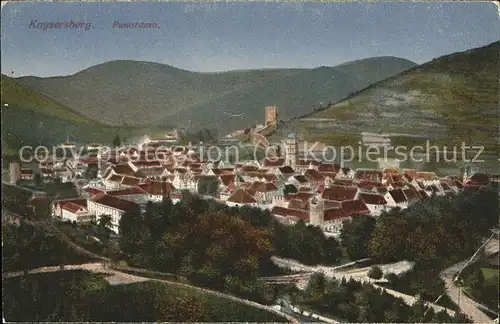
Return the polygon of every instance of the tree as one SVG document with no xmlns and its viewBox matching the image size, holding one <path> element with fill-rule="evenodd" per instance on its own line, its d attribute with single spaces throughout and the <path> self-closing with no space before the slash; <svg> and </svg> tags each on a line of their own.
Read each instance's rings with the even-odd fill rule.
<svg viewBox="0 0 500 324">
<path fill-rule="evenodd" d="M 384 277 L 389 283 L 389 284 L 393 285 L 397 284 L 398 278 L 398 276 L 394 273 L 390 272 L 385 274 Z"/>
<path fill-rule="evenodd" d="M 120 135 L 116 135 L 113 140 L 112 144 L 116 149 L 116 147 L 120 147 L 121 145 L 121 140 L 119 136 Z"/>
<path fill-rule="evenodd" d="M 324 274 L 322 273 L 314 273 L 311 277 L 308 283 L 307 290 L 307 291 L 311 296 L 313 299 L 317 300 L 321 300 L 323 297 L 325 289 L 326 284 L 326 280 Z"/>
<path fill-rule="evenodd" d="M 198 194 L 215 196 L 217 192 L 217 190 L 219 186 L 219 180 L 214 176 L 203 176 L 205 177 L 201 177 L 198 183 Z"/>
<path fill-rule="evenodd" d="M 371 268 L 368 273 L 368 277 L 372 279 L 378 280 L 382 278 L 383 276 L 383 272 L 380 267 L 376 266 L 375 266 Z"/>
<path fill-rule="evenodd" d="M 102 229 L 111 228 L 113 224 L 112 223 L 112 219 L 111 215 L 105 214 L 101 214 L 98 221 L 98 226 Z"/>
<path fill-rule="evenodd" d="M 368 248 L 371 256 L 383 262 L 399 260 L 403 260 L 406 258 L 408 251 L 408 233 L 407 220 L 399 216 L 387 215 L 381 215 L 373 232 L 370 240 L 368 244 Z"/>
<path fill-rule="evenodd" d="M 356 217 L 351 221 L 345 222 L 341 230 L 341 235 L 340 239 L 343 246 L 346 247 L 346 250 L 351 260 L 356 260 L 368 257 L 369 253 L 368 249 L 371 235 L 375 229 L 376 221 L 373 217 L 366 215 L 361 215 L 363 216 Z"/>
<path fill-rule="evenodd" d="M 94 179 L 97 177 L 98 171 L 97 166 L 93 165 L 89 165 L 86 169 L 83 175 L 85 179 Z"/>
</svg>

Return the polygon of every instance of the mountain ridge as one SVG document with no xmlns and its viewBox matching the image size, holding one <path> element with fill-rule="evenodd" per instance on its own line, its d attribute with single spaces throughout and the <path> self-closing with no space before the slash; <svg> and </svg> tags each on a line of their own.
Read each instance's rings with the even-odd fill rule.
<svg viewBox="0 0 500 324">
<path fill-rule="evenodd" d="M 449 144 L 464 142 L 480 143 L 491 149 L 498 149 L 498 124 L 500 113 L 498 109 L 500 69 L 500 62 L 498 54 L 500 50 L 500 42 L 495 42 L 484 46 L 442 56 L 421 65 L 413 67 L 399 74 L 374 83 L 327 108 L 311 112 L 292 122 L 292 126 L 301 129 L 312 140 L 321 139 L 328 143 L 329 139 L 323 138 L 330 128 L 335 128 L 337 132 L 346 134 L 330 141 L 341 141 L 354 134 L 359 135 L 360 131 L 424 134 L 430 139 Z M 328 120 L 329 125 L 312 122 L 321 119 Z"/>
<path fill-rule="evenodd" d="M 273 104 L 277 106 L 282 119 L 289 119 L 307 112 L 318 106 L 319 102 L 335 102 L 351 92 L 364 88 L 372 82 L 383 79 L 414 66 L 413 62 L 404 59 L 392 57 L 362 59 L 356 63 L 344 62 L 342 67 L 321 67 L 310 69 L 253 69 L 242 71 L 235 71 L 208 73 L 192 72 L 164 64 L 129 60 L 116 60 L 92 66 L 69 76 L 41 78 L 31 76 L 16 78 L 18 82 L 75 110 L 90 118 L 111 125 L 120 125 L 124 119 L 134 125 L 190 124 L 195 128 L 202 128 L 208 123 L 217 122 L 223 130 L 229 130 L 248 127 L 264 120 L 264 107 Z M 236 111 L 246 114 L 243 119 L 234 119 L 229 123 L 222 111 Z"/>
</svg>

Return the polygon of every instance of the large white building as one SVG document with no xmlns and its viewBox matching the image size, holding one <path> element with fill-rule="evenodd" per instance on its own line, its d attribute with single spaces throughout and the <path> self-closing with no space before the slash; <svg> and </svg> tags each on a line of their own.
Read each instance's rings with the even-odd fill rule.
<svg viewBox="0 0 500 324">
<path fill-rule="evenodd" d="M 87 203 L 89 213 L 96 216 L 97 221 L 101 215 L 110 215 L 112 224 L 110 229 L 117 233 L 118 233 L 119 224 L 120 220 L 124 213 L 131 211 L 139 207 L 136 203 L 114 196 L 108 195 L 105 193 L 92 197 Z"/>
</svg>

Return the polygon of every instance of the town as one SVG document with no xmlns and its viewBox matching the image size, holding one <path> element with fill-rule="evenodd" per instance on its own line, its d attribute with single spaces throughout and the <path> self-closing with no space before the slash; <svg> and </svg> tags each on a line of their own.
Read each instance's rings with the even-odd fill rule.
<svg viewBox="0 0 500 324">
<path fill-rule="evenodd" d="M 438 197 L 458 197 L 464 193 L 481 192 L 492 186 L 498 188 L 500 176 L 465 169 L 463 175 L 447 175 L 409 169 L 402 169 L 388 161 L 382 161 L 379 169 L 352 169 L 342 164 L 328 163 L 307 157 L 300 150 L 299 135 L 290 132 L 282 141 L 283 146 L 276 151 L 284 153 L 258 160 L 253 159 L 231 162 L 220 159 L 215 161 L 200 153 L 204 147 L 193 145 L 179 146 L 179 130 L 174 130 L 159 138 L 141 137 L 140 141 L 111 148 L 98 143 L 78 144 L 67 141 L 56 148 L 56 154 L 36 154 L 30 163 L 11 162 L 7 183 L 4 179 L 4 193 L 7 186 L 29 193 L 26 207 L 3 203 L 11 211 L 2 213 L 2 223 L 19 225 L 27 219 L 57 222 L 85 228 L 98 224 L 109 231 L 107 238 L 124 236 L 119 240 L 128 240 L 129 234 L 123 232 L 126 221 L 122 219 L 138 212 L 144 216 L 151 213 L 151 204 L 164 204 L 168 201 L 175 205 L 193 194 L 203 201 L 240 210 L 247 207 L 264 211 L 264 222 L 276 222 L 295 231 L 296 226 L 318 227 L 326 238 L 330 237 L 348 247 L 350 243 L 344 241 L 354 224 L 364 224 L 367 220 L 402 212 L 418 203 L 422 206 Z M 365 267 L 360 257 L 367 256 L 366 252 L 350 255 L 352 262 L 335 267 L 318 268 L 297 261 L 305 258 L 298 255 L 292 261 L 275 256 L 272 262 L 290 272 L 279 272 L 273 276 L 258 278 L 269 285 L 293 284 L 304 290 L 314 282 L 314 273 L 363 282 L 374 276 L 373 271 L 379 266 Z M 336 323 L 334 319 L 303 310 L 293 305 L 283 295 L 278 298 L 280 304 L 266 309 L 295 320 L 299 318 Z M 265 109 L 265 125 L 246 131 L 257 146 L 262 144 L 262 129 L 276 128 L 277 107 L 271 106 Z M 402 276 L 413 268 L 415 263 L 404 261 L 380 265 L 381 274 Z M 488 255 L 498 256 L 498 230 L 489 240 L 479 248 L 488 251 Z M 446 313 L 459 321 L 466 320 L 444 306 L 428 302 L 427 308 Z M 473 321 L 485 317 L 484 313 L 471 311 L 467 316 L 474 316 Z M 102 244 L 101 240 L 90 231 L 87 237 Z M 402 294 L 410 306 L 415 303 L 411 296 Z M 360 270 L 344 270 L 359 262 Z M 60 187 L 49 195 L 44 189 Z M 355 240 L 369 240 L 360 233 Z M 484 308 L 488 314 L 497 314 L 492 309 Z M 451 267 L 442 272 L 452 275 Z M 471 260 L 477 263 L 476 252 Z M 397 296 L 401 293 L 390 291 Z"/>
<path fill-rule="evenodd" d="M 499 71 L 498 3 L 484 2 L 193 2 L 72 2 L 30 3 L 2 1 L 1 129 L 2 137 L 2 277 L 4 322 L 304 323 L 498 323 L 500 311 L 499 297 L 500 198 L 498 81 Z"/>
<path fill-rule="evenodd" d="M 101 215 L 112 216 L 111 229 L 117 233 L 121 215 L 138 205 L 144 207 L 149 201 L 160 202 L 165 198 L 178 202 L 184 190 L 230 206 L 250 206 L 269 210 L 281 223 L 293 225 L 300 219 L 307 224 L 321 227 L 325 234 L 338 237 L 343 223 L 361 215 L 369 215 L 376 217 L 395 208 L 404 209 L 411 205 L 434 195 L 442 196 L 455 195 L 464 190 L 476 190 L 500 180 L 499 176 L 477 172 L 463 175 L 439 175 L 435 173 L 391 167 L 376 169 L 354 169 L 303 157 L 299 152 L 299 141 L 296 134 L 291 133 L 284 139 L 283 156 L 266 157 L 261 160 L 247 160 L 232 164 L 227 161 L 204 161 L 197 152 L 199 148 L 193 145 L 183 146 L 177 145 L 178 131 L 172 131 L 163 138 L 142 137 L 141 142 L 103 152 L 100 144 L 93 143 L 85 144 L 85 156 L 73 156 L 62 160 L 55 156 L 45 156 L 37 166 L 39 173 L 18 163 L 10 163 L 10 184 L 17 185 L 21 180 L 26 186 L 35 185 L 36 179 L 43 184 L 56 181 L 78 183 L 79 197 L 68 199 L 51 199 L 51 213 L 53 217 L 66 221 L 84 223 L 99 221 Z M 265 127 L 258 128 L 256 133 L 276 126 L 277 107 L 271 106 L 266 108 L 266 118 Z M 61 145 L 62 149 L 74 149 L 77 144 L 68 142 Z M 35 194 L 33 199 L 43 199 L 43 192 Z"/>
</svg>

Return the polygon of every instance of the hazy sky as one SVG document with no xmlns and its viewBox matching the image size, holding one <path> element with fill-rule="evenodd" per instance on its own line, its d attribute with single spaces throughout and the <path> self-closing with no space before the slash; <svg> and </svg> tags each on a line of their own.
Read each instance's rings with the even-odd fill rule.
<svg viewBox="0 0 500 324">
<path fill-rule="evenodd" d="M 333 66 L 347 61 L 374 56 L 398 56 L 420 63 L 445 54 L 485 45 L 500 39 L 498 7 L 492 2 L 400 3 L 286 3 L 164 3 L 28 3 L 10 2 L 1 7 L 1 41 L 2 73 L 10 75 L 13 70 L 14 76 L 31 75 L 43 76 L 68 75 L 96 64 L 117 59 L 143 60 L 168 64 L 188 70 L 205 72 L 257 68 Z M 71 21 L 92 23 L 91 30 L 65 29 L 44 30 L 30 28 L 33 19 L 39 22 L 64 22 Z M 160 29 L 123 29 L 113 28 L 114 21 L 160 23 Z"/>
</svg>

